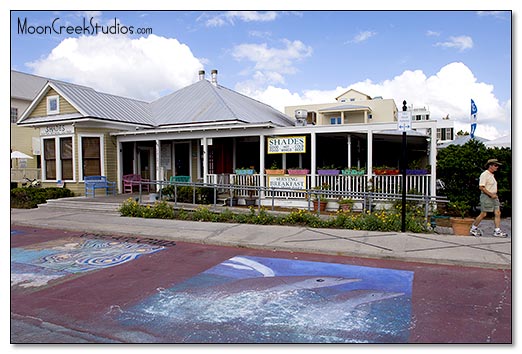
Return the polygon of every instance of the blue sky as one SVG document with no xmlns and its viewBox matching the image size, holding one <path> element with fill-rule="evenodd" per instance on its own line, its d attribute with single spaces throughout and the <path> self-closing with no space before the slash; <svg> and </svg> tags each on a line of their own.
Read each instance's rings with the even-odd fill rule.
<svg viewBox="0 0 522 354">
<path fill-rule="evenodd" d="M 248 11 L 121 11 L 15 11 L 11 12 L 11 69 L 90 86 L 101 91 L 150 101 L 197 81 L 197 70 L 205 68 L 209 79 L 211 69 L 219 69 L 218 80 L 220 84 L 248 95 L 281 110 L 290 105 L 331 102 L 351 87 L 375 97 L 394 98 L 399 107 L 404 98 L 416 107 L 428 107 L 434 120 L 448 115 L 455 120 L 457 129 L 469 130 L 470 98 L 474 99 L 478 108 L 478 122 L 477 135 L 490 139 L 509 134 L 511 129 L 512 47 L 512 12 L 445 11 Z M 35 34 L 46 26 L 81 26 L 91 21 L 105 27 L 116 23 L 121 33 L 108 35 L 53 33 Z M 150 34 L 121 35 L 122 29 L 132 27 L 135 33 L 140 28 L 150 29 Z M 26 20 L 30 33 L 18 31 L 18 22 Z"/>
</svg>

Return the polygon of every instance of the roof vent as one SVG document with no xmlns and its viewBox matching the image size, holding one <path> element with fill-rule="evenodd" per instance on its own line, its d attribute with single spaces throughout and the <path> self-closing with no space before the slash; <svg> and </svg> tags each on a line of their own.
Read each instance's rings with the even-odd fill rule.
<svg viewBox="0 0 522 354">
<path fill-rule="evenodd" d="M 217 86 L 217 78 L 218 70 L 214 69 L 211 72 L 211 83 L 216 86 Z"/>
<path fill-rule="evenodd" d="M 199 70 L 199 81 L 201 81 L 205 79 L 205 70 Z"/>
<path fill-rule="evenodd" d="M 307 125 L 307 121 L 308 111 L 303 109 L 297 109 L 299 110 L 295 110 L 294 114 L 296 119 L 295 126 L 305 126 Z"/>
</svg>

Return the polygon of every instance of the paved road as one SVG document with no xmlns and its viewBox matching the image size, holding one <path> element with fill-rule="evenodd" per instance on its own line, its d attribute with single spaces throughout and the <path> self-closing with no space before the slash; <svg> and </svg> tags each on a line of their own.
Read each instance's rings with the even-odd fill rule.
<svg viewBox="0 0 522 354">
<path fill-rule="evenodd" d="M 511 271 L 457 266 L 437 265 L 389 260 L 252 249 L 139 238 L 112 234 L 98 235 L 82 232 L 15 225 L 11 226 L 11 339 L 12 343 L 45 342 L 76 343 L 105 343 L 112 342 L 135 343 L 311 342 L 444 343 L 511 343 Z"/>
</svg>

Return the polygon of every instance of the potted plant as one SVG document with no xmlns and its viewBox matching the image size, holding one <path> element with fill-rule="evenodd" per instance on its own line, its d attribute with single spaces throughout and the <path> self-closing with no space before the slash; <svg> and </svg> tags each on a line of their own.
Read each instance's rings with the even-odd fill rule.
<svg viewBox="0 0 522 354">
<path fill-rule="evenodd" d="M 297 167 L 293 168 L 289 168 L 288 170 L 288 174 L 293 175 L 305 175 L 309 174 L 310 170 L 309 169 L 305 169 Z"/>
<path fill-rule="evenodd" d="M 315 211 L 324 211 L 326 210 L 326 206 L 328 202 L 326 197 L 321 193 L 313 193 L 312 196 L 314 208 Z M 329 189 L 329 184 L 322 184 L 321 186 L 317 186 L 312 189 L 319 191 L 321 190 L 325 190 Z"/>
<path fill-rule="evenodd" d="M 273 162 L 270 168 L 269 169 L 265 169 L 265 173 L 268 175 L 283 175 L 285 172 L 285 170 L 278 167 L 277 161 L 273 161 Z"/>
<path fill-rule="evenodd" d="M 245 204 L 247 206 L 253 206 L 255 205 L 256 197 L 255 199 L 254 194 L 255 190 L 252 188 L 256 185 L 255 184 L 253 180 L 253 176 L 247 176 L 247 184 L 250 188 L 247 190 L 248 196 L 249 197 L 244 198 Z"/>
<path fill-rule="evenodd" d="M 464 201 L 456 201 L 448 203 L 448 207 L 450 214 L 450 221 L 453 231 L 455 235 L 467 236 L 471 234 L 469 232 L 474 219 L 469 217 L 470 207 L 468 203 Z"/>
<path fill-rule="evenodd" d="M 351 198 L 346 198 L 346 197 L 344 198 L 340 198 L 338 202 L 342 211 L 346 211 L 351 212 L 353 208 L 354 202 L 355 201 Z"/>
<path fill-rule="evenodd" d="M 328 166 L 324 166 L 319 168 L 318 171 L 318 175 L 331 175 L 329 176 L 339 175 L 340 171 L 341 170 L 337 169 L 334 165 L 330 165 Z"/>
</svg>

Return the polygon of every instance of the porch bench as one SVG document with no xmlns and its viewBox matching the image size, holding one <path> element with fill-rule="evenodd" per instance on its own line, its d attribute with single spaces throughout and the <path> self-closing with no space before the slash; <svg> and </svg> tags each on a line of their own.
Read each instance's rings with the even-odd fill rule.
<svg viewBox="0 0 522 354">
<path fill-rule="evenodd" d="M 106 176 L 89 176 L 85 177 L 84 176 L 85 194 L 86 198 L 90 195 L 95 198 L 95 193 L 96 189 L 105 189 L 107 195 L 112 194 L 113 196 L 116 192 L 116 182 L 108 181 Z"/>
<path fill-rule="evenodd" d="M 132 193 L 136 187 L 139 191 L 139 187 L 141 183 L 142 192 L 143 191 L 145 191 L 149 192 L 149 179 L 145 179 L 140 176 L 142 175 L 136 174 L 128 174 L 122 176 L 123 186 L 123 193 Z M 142 183 L 142 182 L 148 182 L 143 184 Z"/>
<path fill-rule="evenodd" d="M 169 182 L 172 183 L 185 183 L 190 182 L 190 176 L 187 176 L 180 175 L 176 176 L 171 176 Z"/>
</svg>

